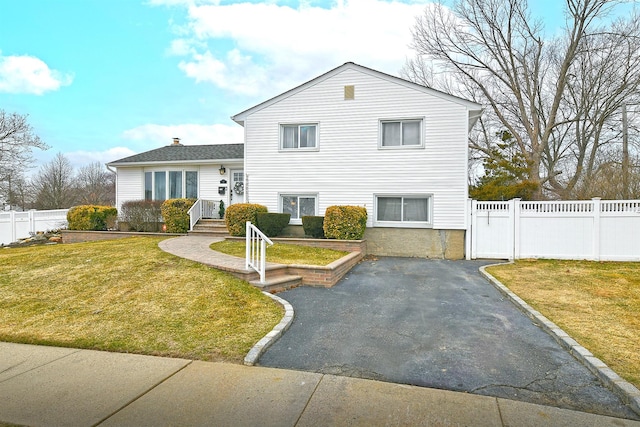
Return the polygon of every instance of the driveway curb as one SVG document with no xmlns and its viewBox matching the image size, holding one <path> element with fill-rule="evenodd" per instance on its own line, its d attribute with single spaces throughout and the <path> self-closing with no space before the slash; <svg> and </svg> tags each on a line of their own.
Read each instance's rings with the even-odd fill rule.
<svg viewBox="0 0 640 427">
<path fill-rule="evenodd" d="M 279 323 L 266 335 L 254 345 L 244 359 L 244 365 L 251 366 L 255 365 L 262 354 L 289 328 L 293 320 L 295 314 L 292 305 L 287 301 L 275 295 L 265 292 L 261 292 L 282 305 L 285 310 L 285 314 Z"/>
<path fill-rule="evenodd" d="M 595 375 L 608 387 L 622 399 L 635 413 L 640 414 L 640 390 L 633 385 L 622 378 L 611 369 L 603 362 L 572 338 L 562 329 L 539 312 L 510 290 L 493 276 L 485 270 L 486 268 L 499 265 L 511 264 L 514 262 L 510 262 L 493 264 L 480 267 L 480 273 L 495 287 L 525 313 L 529 317 L 546 331 L 564 348 L 591 371 Z"/>
</svg>

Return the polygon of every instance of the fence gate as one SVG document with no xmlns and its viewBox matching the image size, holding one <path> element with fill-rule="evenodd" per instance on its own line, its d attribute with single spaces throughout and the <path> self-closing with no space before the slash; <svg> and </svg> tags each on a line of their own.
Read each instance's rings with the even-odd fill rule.
<svg viewBox="0 0 640 427">
<path fill-rule="evenodd" d="M 514 205 L 513 201 L 479 201 L 471 200 L 471 231 L 467 234 L 471 237 L 470 258 L 473 259 L 482 258 L 513 259 L 513 217 Z"/>
</svg>

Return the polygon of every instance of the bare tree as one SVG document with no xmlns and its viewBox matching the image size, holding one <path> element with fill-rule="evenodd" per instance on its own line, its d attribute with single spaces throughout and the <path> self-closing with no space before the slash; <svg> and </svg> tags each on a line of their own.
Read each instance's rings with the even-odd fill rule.
<svg viewBox="0 0 640 427">
<path fill-rule="evenodd" d="M 100 162 L 95 162 L 79 168 L 76 178 L 78 193 L 78 203 L 87 204 L 106 205 L 111 206 L 115 204 L 115 174 L 106 169 Z"/>
<path fill-rule="evenodd" d="M 73 168 L 70 162 L 62 153 L 58 153 L 50 162 L 40 167 L 39 171 L 32 180 L 32 185 L 35 196 L 35 209 L 61 209 L 68 208 L 74 205 L 76 201 L 76 191 Z"/>
<path fill-rule="evenodd" d="M 5 169 L 3 175 L 3 180 L 0 181 L 0 193 L 5 204 L 8 204 L 11 209 L 18 210 L 25 210 L 30 208 L 33 201 L 31 189 L 29 183 L 22 170 Z"/>
<path fill-rule="evenodd" d="M 622 102 L 635 102 L 640 88 L 640 18 L 635 14 L 606 25 L 599 24 L 599 19 L 606 16 L 620 1 L 612 0 L 565 0 L 566 27 L 563 34 L 549 40 L 544 38 L 543 24 L 530 16 L 526 0 L 457 0 L 451 10 L 440 4 L 426 8 L 424 15 L 418 18 L 413 30 L 413 47 L 417 54 L 416 58 L 408 61 L 403 71 L 404 76 L 419 83 L 431 85 L 484 104 L 487 108 L 470 141 L 471 148 L 481 155 L 488 155 L 499 141 L 494 136 L 504 128 L 514 137 L 515 145 L 530 166 L 529 179 L 539 187 L 534 198 L 553 197 L 573 198 L 579 195 L 579 188 L 587 187 L 600 166 L 608 161 L 609 148 L 620 141 L 621 136 L 616 122 Z"/>
<path fill-rule="evenodd" d="M 23 177 L 25 170 L 29 168 L 33 161 L 32 154 L 32 149 L 37 148 L 45 150 L 49 148 L 34 132 L 32 128 L 27 121 L 27 116 L 14 113 L 8 113 L 0 108 L 0 184 L 0 198 L 11 204 L 15 204 L 12 200 L 12 194 L 13 189 L 12 182 L 17 182 Z"/>
</svg>

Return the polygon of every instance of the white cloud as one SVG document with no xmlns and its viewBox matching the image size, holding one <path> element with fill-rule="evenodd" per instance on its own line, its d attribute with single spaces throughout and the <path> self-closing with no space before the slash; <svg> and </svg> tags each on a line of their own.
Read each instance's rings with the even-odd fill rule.
<svg viewBox="0 0 640 427">
<path fill-rule="evenodd" d="M 96 162 L 103 164 L 126 157 L 136 154 L 137 153 L 129 148 L 123 147 L 114 147 L 103 151 L 86 151 L 82 150 L 64 153 L 65 155 L 70 161 L 75 168 L 77 168 Z"/>
<path fill-rule="evenodd" d="M 122 137 L 126 139 L 138 142 L 143 151 L 171 144 L 174 137 L 180 138 L 182 144 L 189 145 L 220 144 L 243 143 L 243 128 L 239 125 L 231 126 L 219 124 L 209 125 L 187 124 L 169 125 L 146 124 L 135 128 L 124 131 Z"/>
<path fill-rule="evenodd" d="M 54 91 L 64 86 L 71 84 L 74 75 L 62 73 L 58 71 L 50 69 L 46 63 L 36 57 L 30 56 L 2 56 L 0 53 L 0 92 L 13 93 L 21 93 L 41 95 L 48 91 Z"/>
<path fill-rule="evenodd" d="M 428 2 L 416 3 L 376 0 L 343 0 L 324 8 L 301 2 L 295 7 L 267 2 L 199 5 L 192 2 L 182 2 L 188 5 L 188 23 L 181 29 L 179 41 L 175 41 L 170 50 L 175 54 L 182 54 L 185 58 L 179 65 L 186 75 L 200 82 L 208 82 L 232 92 L 252 95 L 271 96 L 288 89 L 335 67 L 349 61 L 397 75 L 407 57 L 414 56 L 409 47 L 414 19 L 423 13 Z"/>
</svg>

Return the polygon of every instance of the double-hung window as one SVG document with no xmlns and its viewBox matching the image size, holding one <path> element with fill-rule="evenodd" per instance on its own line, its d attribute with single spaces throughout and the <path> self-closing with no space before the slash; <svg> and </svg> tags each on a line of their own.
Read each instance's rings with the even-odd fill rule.
<svg viewBox="0 0 640 427">
<path fill-rule="evenodd" d="M 291 216 L 291 221 L 295 223 L 300 223 L 302 216 L 315 216 L 317 211 L 317 195 L 305 195 L 283 194 L 280 197 L 281 207 L 282 205 L 281 213 L 289 213 Z"/>
<path fill-rule="evenodd" d="M 385 148 L 392 147 L 424 147 L 422 130 L 423 124 L 423 119 L 411 119 L 409 120 L 384 120 L 380 122 L 380 146 Z"/>
<path fill-rule="evenodd" d="M 409 227 L 413 226 L 422 227 L 428 227 L 432 225 L 432 195 L 378 195 L 376 198 L 376 225 L 396 227 Z"/>
<path fill-rule="evenodd" d="M 167 199 L 182 198 L 198 198 L 198 171 L 170 170 L 157 170 L 155 171 L 148 171 L 144 173 L 144 196 L 145 200 L 153 200 L 162 201 Z"/>
<path fill-rule="evenodd" d="M 280 148 L 284 150 L 295 149 L 313 149 L 317 148 L 317 124 L 288 124 L 286 125 L 281 125 L 281 135 Z"/>
</svg>

